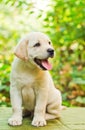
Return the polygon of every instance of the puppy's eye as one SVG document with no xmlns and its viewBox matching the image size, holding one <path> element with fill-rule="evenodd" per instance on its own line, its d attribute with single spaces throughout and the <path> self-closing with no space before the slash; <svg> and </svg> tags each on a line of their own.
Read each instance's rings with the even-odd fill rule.
<svg viewBox="0 0 85 130">
<path fill-rule="evenodd" d="M 49 42 L 48 42 L 50 46 L 51 44 L 50 40 Z"/>
<path fill-rule="evenodd" d="M 33 46 L 35 47 L 39 47 L 40 45 L 40 43 L 37 43 Z"/>
</svg>

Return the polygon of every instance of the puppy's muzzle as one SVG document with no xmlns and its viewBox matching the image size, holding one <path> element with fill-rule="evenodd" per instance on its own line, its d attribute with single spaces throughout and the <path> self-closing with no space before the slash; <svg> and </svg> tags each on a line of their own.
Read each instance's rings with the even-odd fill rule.
<svg viewBox="0 0 85 130">
<path fill-rule="evenodd" d="M 47 50 L 47 51 L 49 55 L 49 57 L 53 57 L 54 55 L 54 50 L 50 48 L 48 49 Z"/>
</svg>

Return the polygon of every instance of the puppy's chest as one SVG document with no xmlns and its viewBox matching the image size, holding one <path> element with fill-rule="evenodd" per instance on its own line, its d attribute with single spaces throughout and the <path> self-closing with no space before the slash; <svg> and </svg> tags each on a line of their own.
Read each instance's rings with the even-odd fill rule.
<svg viewBox="0 0 85 130">
<path fill-rule="evenodd" d="M 21 85 L 23 86 L 27 85 L 25 86 L 30 85 L 31 85 L 35 82 L 35 78 L 32 74 L 28 74 L 24 73 L 20 75 L 18 75 L 17 80 L 17 81 L 20 85 L 21 87 Z"/>
</svg>

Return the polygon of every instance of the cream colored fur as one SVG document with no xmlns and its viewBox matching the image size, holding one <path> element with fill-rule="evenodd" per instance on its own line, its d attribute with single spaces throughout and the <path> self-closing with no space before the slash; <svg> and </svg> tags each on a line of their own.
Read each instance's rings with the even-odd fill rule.
<svg viewBox="0 0 85 130">
<path fill-rule="evenodd" d="M 46 120 L 57 118 L 59 117 L 61 109 L 61 102 L 62 104 L 61 94 L 59 90 L 55 88 L 51 77 L 48 71 L 46 71 L 42 70 L 39 66 L 37 66 L 33 59 L 36 57 L 42 59 L 46 58 L 48 54 L 47 51 L 48 48 L 53 48 L 51 44 L 50 46 L 48 43 L 50 41 L 48 37 L 44 34 L 39 32 L 34 32 L 30 33 L 20 41 L 15 50 L 15 52 L 14 52 L 17 57 L 14 60 L 13 65 L 12 63 L 12 68 L 10 82 L 11 82 L 10 89 L 10 95 L 13 112 L 13 113 L 12 117 L 8 120 L 8 123 L 13 126 L 20 125 L 22 124 L 23 115 L 22 114 L 22 105 L 24 108 L 25 114 L 27 114 L 27 111 L 33 111 L 34 113 L 32 124 L 34 126 L 42 126 L 46 125 Z M 35 43 L 40 42 L 41 46 L 36 49 L 36 47 L 33 47 Z"/>
</svg>

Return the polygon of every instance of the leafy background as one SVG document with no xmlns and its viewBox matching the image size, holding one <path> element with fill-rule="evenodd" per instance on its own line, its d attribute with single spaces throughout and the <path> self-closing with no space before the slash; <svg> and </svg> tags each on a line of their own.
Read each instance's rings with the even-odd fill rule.
<svg viewBox="0 0 85 130">
<path fill-rule="evenodd" d="M 10 81 L 9 77 L 10 77 L 11 64 L 13 60 L 14 56 L 13 54 L 13 50 L 15 46 L 18 42 L 20 38 L 31 31 L 41 31 L 47 34 L 51 39 L 53 43 L 56 53 L 55 57 L 53 60 L 53 66 L 54 66 L 51 72 L 50 72 L 53 78 L 55 86 L 61 90 L 63 99 L 63 104 L 67 106 L 80 106 L 84 107 L 85 105 L 85 1 L 83 0 L 76 0 L 78 1 L 72 0 L 42 0 L 17 0 L 19 1 L 14 0 L 10 1 L 11 0 L 1 0 L 0 3 L 0 106 L 10 106 L 10 102 L 9 91 Z"/>
</svg>

